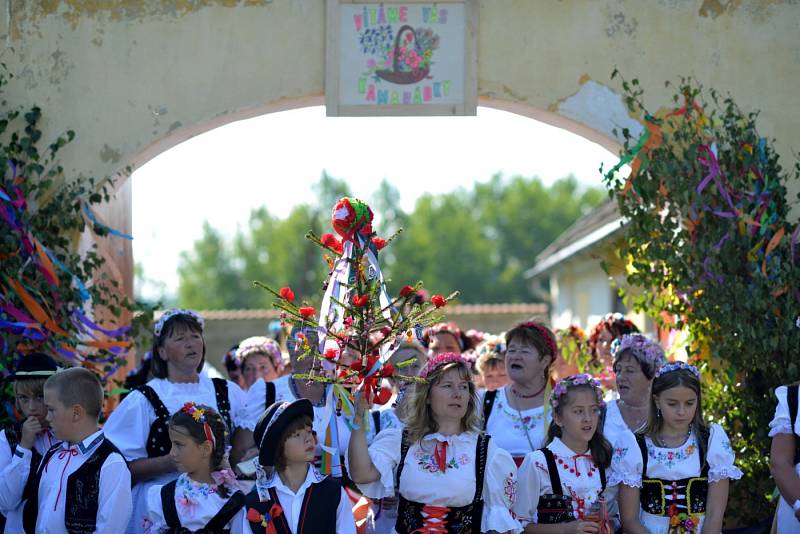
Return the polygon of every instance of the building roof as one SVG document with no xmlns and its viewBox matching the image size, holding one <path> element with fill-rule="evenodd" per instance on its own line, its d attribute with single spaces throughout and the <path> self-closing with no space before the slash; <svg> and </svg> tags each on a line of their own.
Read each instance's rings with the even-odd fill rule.
<svg viewBox="0 0 800 534">
<path fill-rule="evenodd" d="M 535 278 L 549 271 L 557 265 L 581 251 L 605 239 L 621 229 L 623 220 L 618 211 L 617 204 L 612 198 L 577 220 L 549 245 L 537 256 L 533 267 L 524 273 L 526 278 Z"/>
</svg>

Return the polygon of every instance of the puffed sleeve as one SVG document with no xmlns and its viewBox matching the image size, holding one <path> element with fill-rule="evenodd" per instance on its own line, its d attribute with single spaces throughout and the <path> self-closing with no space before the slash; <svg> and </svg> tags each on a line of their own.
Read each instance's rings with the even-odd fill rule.
<svg viewBox="0 0 800 534">
<path fill-rule="evenodd" d="M 787 386 L 781 386 L 776 389 L 775 393 L 777 400 L 777 404 L 774 417 L 769 424 L 769 437 L 773 437 L 778 434 L 794 434 L 793 423 L 790 418 L 790 413 L 787 398 Z"/>
<path fill-rule="evenodd" d="M 382 410 L 380 417 L 381 429 L 398 428 L 403 428 L 403 425 L 395 413 L 393 409 Z"/>
<path fill-rule="evenodd" d="M 156 419 L 155 412 L 146 397 L 138 391 L 132 391 L 113 411 L 103 427 L 104 434 L 119 450 L 128 462 L 148 457 L 146 447 L 151 425 Z"/>
<path fill-rule="evenodd" d="M 538 501 L 542 492 L 542 476 L 550 476 L 546 472 L 547 468 L 543 454 L 537 450 L 527 454 L 519 468 L 517 476 L 518 490 L 513 506 L 513 511 L 523 527 L 538 521 L 537 514 Z"/>
<path fill-rule="evenodd" d="M 247 400 L 245 392 L 234 382 L 228 381 L 228 392 L 231 409 L 230 410 L 231 420 L 234 428 L 242 428 L 252 430 L 249 426 L 249 415 L 247 411 Z M 254 429 L 255 423 L 252 424 Z"/>
<path fill-rule="evenodd" d="M 0 430 L 0 512 L 8 512 L 17 508 L 21 504 L 25 484 L 29 475 L 32 452 L 17 445 L 12 455 L 5 431 Z"/>
<path fill-rule="evenodd" d="M 144 534 L 157 534 L 167 529 L 163 511 L 160 493 L 163 485 L 155 485 L 148 488 L 146 496 L 145 516 L 141 518 L 139 527 L 143 529 Z"/>
<path fill-rule="evenodd" d="M 484 480 L 483 497 L 484 502 L 481 523 L 481 532 L 491 531 L 520 533 L 523 526 L 512 516 L 511 509 L 514 503 L 517 491 L 517 468 L 510 454 L 490 440 L 488 445 L 486 465 Z"/>
<path fill-rule="evenodd" d="M 368 450 L 372 462 L 380 474 L 380 479 L 374 482 L 365 484 L 358 484 L 359 489 L 369 498 L 378 499 L 386 497 L 393 497 L 395 493 L 395 470 L 400 460 L 402 432 L 399 428 L 391 428 L 382 431 L 376 436 Z"/>
<path fill-rule="evenodd" d="M 642 488 L 642 477 L 643 461 L 641 451 L 633 433 L 629 431 L 625 431 L 619 437 L 613 449 L 611 471 L 608 480 L 608 485 L 613 486 L 621 483 L 631 487 Z"/>
<path fill-rule="evenodd" d="M 265 406 L 266 400 L 266 384 L 263 379 L 259 379 L 245 392 L 245 413 L 244 420 L 245 428 L 251 431 L 254 431 L 256 423 L 267 407 Z"/>
<path fill-rule="evenodd" d="M 96 533 L 124 532 L 131 517 L 132 509 L 131 475 L 125 460 L 118 454 L 112 453 L 106 460 L 101 469 L 100 476 L 100 486 L 96 527 Z"/>
<path fill-rule="evenodd" d="M 742 471 L 734 465 L 735 456 L 728 437 L 722 427 L 717 424 L 712 424 L 710 430 L 709 442 L 707 456 L 707 461 L 709 466 L 708 481 L 711 483 L 724 479 L 730 479 L 735 480 L 740 479 L 743 475 Z"/>
</svg>

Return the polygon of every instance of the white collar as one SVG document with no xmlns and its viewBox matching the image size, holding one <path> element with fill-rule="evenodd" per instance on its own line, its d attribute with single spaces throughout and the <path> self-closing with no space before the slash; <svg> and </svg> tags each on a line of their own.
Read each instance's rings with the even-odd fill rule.
<svg viewBox="0 0 800 534">
<path fill-rule="evenodd" d="M 437 432 L 435 433 L 425 435 L 422 439 L 422 441 L 429 441 L 433 440 L 445 442 L 452 446 L 455 443 L 469 443 L 475 440 L 477 433 L 473 431 L 460 432 L 462 433 L 446 436 Z"/>
<path fill-rule="evenodd" d="M 279 491 L 293 495 L 298 495 L 303 494 L 310 485 L 316 483 L 320 482 L 326 478 L 326 476 L 318 471 L 313 465 L 309 463 L 305 480 L 303 482 L 296 492 L 285 485 L 276 470 L 273 475 L 269 480 L 267 484 L 268 488 L 272 487 Z"/>
<path fill-rule="evenodd" d="M 103 441 L 104 437 L 102 430 L 97 430 L 96 432 L 90 435 L 80 442 L 73 444 L 63 441 L 61 445 L 63 449 L 68 450 L 75 448 L 77 450 L 83 455 L 88 455 Z"/>
<path fill-rule="evenodd" d="M 555 437 L 551 443 L 546 446 L 555 454 L 565 457 L 570 457 L 581 456 L 591 454 L 591 448 L 587 449 L 586 451 L 582 453 L 574 451 L 569 447 L 559 438 Z"/>
</svg>

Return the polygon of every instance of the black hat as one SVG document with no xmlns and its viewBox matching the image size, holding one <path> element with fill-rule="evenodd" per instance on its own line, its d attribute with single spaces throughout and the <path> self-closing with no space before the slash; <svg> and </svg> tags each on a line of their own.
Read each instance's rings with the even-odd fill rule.
<svg viewBox="0 0 800 534">
<path fill-rule="evenodd" d="M 15 371 L 10 378 L 12 380 L 37 379 L 47 378 L 55 374 L 58 370 L 58 366 L 55 360 L 46 354 L 37 352 L 22 355 L 17 361 Z"/>
<path fill-rule="evenodd" d="M 307 416 L 313 421 L 314 416 L 312 403 L 307 399 L 300 399 L 293 402 L 285 401 L 279 401 L 269 406 L 259 419 L 254 430 L 254 439 L 259 449 L 259 463 L 264 466 L 274 466 L 279 440 L 285 430 L 291 422 L 302 416 Z"/>
</svg>

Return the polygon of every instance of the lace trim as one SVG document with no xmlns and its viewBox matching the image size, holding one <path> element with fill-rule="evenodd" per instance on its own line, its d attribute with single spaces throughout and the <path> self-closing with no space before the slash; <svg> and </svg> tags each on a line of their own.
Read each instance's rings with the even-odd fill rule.
<svg viewBox="0 0 800 534">
<path fill-rule="evenodd" d="M 768 436 L 771 438 L 779 434 L 794 434 L 793 428 L 790 422 L 787 421 L 786 423 L 780 423 L 774 427 L 770 429 Z"/>
<path fill-rule="evenodd" d="M 642 479 L 640 475 L 630 475 L 612 472 L 608 480 L 607 486 L 615 486 L 621 483 L 627 486 L 637 488 L 642 488 Z"/>
<path fill-rule="evenodd" d="M 723 479 L 737 480 L 743 477 L 743 472 L 735 466 L 726 466 L 724 467 L 717 468 L 709 470 L 708 479 L 709 483 L 717 482 Z"/>
</svg>

